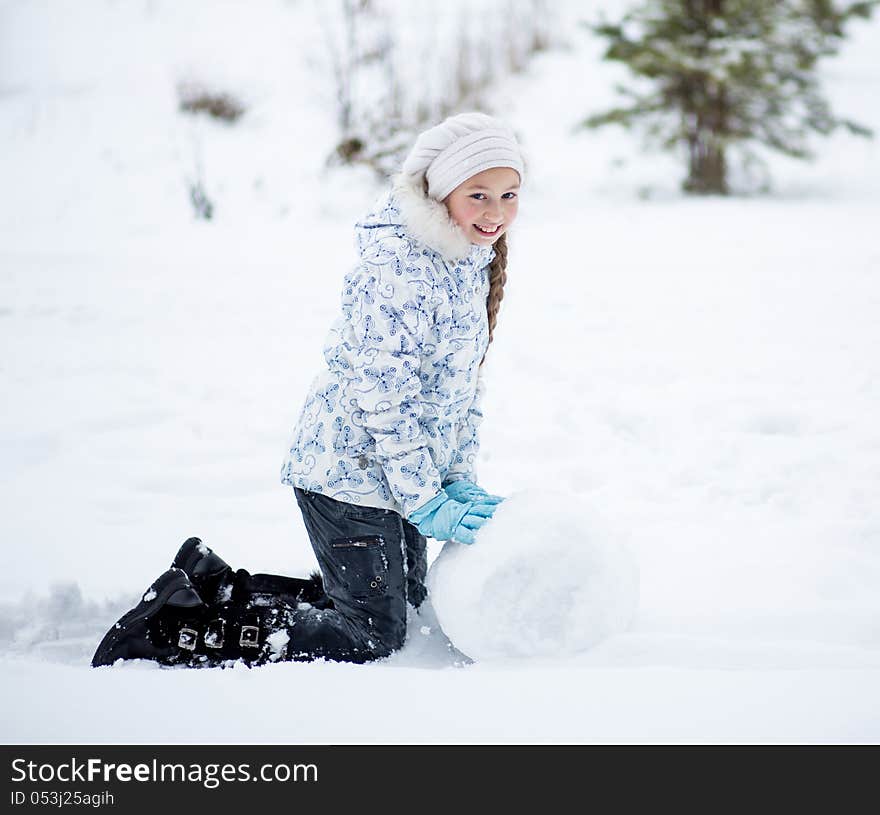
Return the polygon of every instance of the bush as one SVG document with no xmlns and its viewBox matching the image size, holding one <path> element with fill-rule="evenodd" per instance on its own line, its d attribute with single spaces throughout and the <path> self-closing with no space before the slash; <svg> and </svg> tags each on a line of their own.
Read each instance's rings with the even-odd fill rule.
<svg viewBox="0 0 880 815">
<path fill-rule="evenodd" d="M 215 119 L 230 123 L 237 121 L 245 113 L 245 106 L 229 93 L 217 93 L 209 91 L 200 86 L 186 83 L 178 85 L 179 111 L 194 114 L 204 113 Z"/>
</svg>

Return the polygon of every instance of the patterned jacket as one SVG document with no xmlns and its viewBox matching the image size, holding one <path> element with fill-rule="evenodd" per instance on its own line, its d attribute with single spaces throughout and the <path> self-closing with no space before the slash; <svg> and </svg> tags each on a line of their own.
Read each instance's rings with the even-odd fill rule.
<svg viewBox="0 0 880 815">
<path fill-rule="evenodd" d="M 445 483 L 464 478 L 475 480 L 474 465 L 479 447 L 478 431 L 484 387 L 479 365 L 488 344 L 487 294 L 489 290 L 488 265 L 496 254 L 490 246 L 473 245 L 449 216 L 443 204 L 427 197 L 418 184 L 399 176 L 369 214 L 354 226 L 360 260 L 344 280 L 340 313 L 328 333 L 323 351 L 326 364 L 313 380 L 292 434 L 289 452 L 281 471 L 281 482 L 350 503 L 391 509 L 405 516 L 435 496 Z"/>
</svg>

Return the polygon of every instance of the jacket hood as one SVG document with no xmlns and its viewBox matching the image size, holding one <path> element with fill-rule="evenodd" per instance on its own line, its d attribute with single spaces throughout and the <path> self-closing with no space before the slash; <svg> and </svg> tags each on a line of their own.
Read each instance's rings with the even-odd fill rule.
<svg viewBox="0 0 880 815">
<path fill-rule="evenodd" d="M 483 266 L 489 263 L 496 255 L 492 247 L 472 244 L 461 229 L 452 219 L 443 203 L 427 196 L 422 187 L 421 177 L 407 176 L 400 173 L 393 177 L 390 192 L 384 194 L 370 213 L 355 225 L 360 246 L 388 235 L 407 236 L 440 254 L 445 260 L 454 261 L 469 260 Z"/>
</svg>

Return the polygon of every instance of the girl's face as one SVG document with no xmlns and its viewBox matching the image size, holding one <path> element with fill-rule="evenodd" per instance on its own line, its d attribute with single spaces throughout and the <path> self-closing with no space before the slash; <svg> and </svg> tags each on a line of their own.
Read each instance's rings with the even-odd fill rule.
<svg viewBox="0 0 880 815">
<path fill-rule="evenodd" d="M 516 218 L 518 207 L 519 175 L 513 168 L 490 168 L 471 177 L 452 191 L 443 202 L 446 206 L 452 219 L 465 233 L 471 243 L 485 246 L 493 244 L 507 230 Z"/>
</svg>

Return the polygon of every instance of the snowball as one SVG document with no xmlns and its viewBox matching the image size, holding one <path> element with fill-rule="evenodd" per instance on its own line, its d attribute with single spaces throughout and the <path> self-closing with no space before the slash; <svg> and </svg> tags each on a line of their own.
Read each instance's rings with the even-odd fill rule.
<svg viewBox="0 0 880 815">
<path fill-rule="evenodd" d="M 510 657 L 570 655 L 589 648 L 610 635 L 624 631 L 632 621 L 638 601 L 639 573 L 634 557 L 618 535 L 608 529 L 598 510 L 581 496 L 540 490 L 528 490 L 514 493 L 498 506 L 491 520 L 476 533 L 476 542 L 470 546 L 448 540 L 429 570 L 427 585 L 439 622 L 455 646 L 475 660 Z"/>
</svg>

